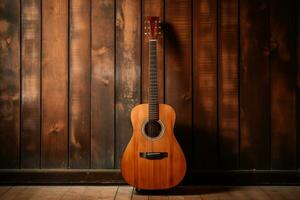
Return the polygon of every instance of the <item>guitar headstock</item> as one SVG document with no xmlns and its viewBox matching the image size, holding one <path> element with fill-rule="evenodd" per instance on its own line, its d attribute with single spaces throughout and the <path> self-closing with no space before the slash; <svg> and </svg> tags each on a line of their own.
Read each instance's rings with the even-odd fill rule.
<svg viewBox="0 0 300 200">
<path fill-rule="evenodd" d="M 158 39 L 158 38 L 161 34 L 161 22 L 158 16 L 146 16 L 144 22 L 144 32 L 145 36 L 149 38 L 150 39 Z"/>
</svg>

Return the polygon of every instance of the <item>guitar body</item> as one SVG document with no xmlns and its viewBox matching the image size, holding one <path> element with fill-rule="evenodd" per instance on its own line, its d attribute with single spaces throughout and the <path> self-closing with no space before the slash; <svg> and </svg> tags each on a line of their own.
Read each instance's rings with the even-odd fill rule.
<svg viewBox="0 0 300 200">
<path fill-rule="evenodd" d="M 133 135 L 123 154 L 121 162 L 121 171 L 124 178 L 128 184 L 140 189 L 149 189 L 153 190 L 158 189 L 165 189 L 170 188 L 178 184 L 184 177 L 186 169 L 186 163 L 184 155 L 174 135 L 173 130 L 175 119 L 175 112 L 171 106 L 164 104 L 159 104 L 159 119 L 160 129 L 159 134 L 154 137 L 147 135 L 147 121 L 149 124 L 148 115 L 149 104 L 142 104 L 133 108 L 131 115 L 131 120 L 133 128 Z"/>
</svg>

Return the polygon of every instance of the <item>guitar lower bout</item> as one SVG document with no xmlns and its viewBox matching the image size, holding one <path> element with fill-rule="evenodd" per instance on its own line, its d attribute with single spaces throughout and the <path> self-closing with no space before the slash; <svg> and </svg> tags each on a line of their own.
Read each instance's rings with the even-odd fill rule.
<svg viewBox="0 0 300 200">
<path fill-rule="evenodd" d="M 148 117 L 149 115 L 148 111 L 149 105 L 147 104 L 142 104 L 133 108 L 131 115 L 131 120 L 133 128 L 133 135 L 123 154 L 121 162 L 121 171 L 124 178 L 128 184 L 140 189 L 147 189 L 151 190 L 158 189 L 166 189 L 176 186 L 183 178 L 186 171 L 186 161 L 183 152 L 176 139 L 173 132 L 173 129 L 175 121 L 175 112 L 171 106 L 164 104 L 159 104 L 159 119 L 155 122 L 151 122 Z"/>
</svg>

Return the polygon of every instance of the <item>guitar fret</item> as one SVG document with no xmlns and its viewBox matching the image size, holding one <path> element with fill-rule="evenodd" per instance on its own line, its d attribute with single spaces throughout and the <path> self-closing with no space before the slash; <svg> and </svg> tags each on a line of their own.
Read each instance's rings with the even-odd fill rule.
<svg viewBox="0 0 300 200">
<path fill-rule="evenodd" d="M 149 106 L 149 119 L 156 120 L 158 119 L 158 93 L 157 74 L 157 61 L 156 57 L 157 53 L 156 48 L 156 42 L 154 39 L 153 41 L 149 41 L 149 90 L 148 88 L 149 94 L 149 100 L 148 98 Z"/>
</svg>

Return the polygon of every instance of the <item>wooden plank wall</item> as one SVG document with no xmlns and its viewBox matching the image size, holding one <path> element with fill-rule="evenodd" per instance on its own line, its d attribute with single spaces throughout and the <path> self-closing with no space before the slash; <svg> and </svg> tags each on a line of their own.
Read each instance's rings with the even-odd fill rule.
<svg viewBox="0 0 300 200">
<path fill-rule="evenodd" d="M 240 86 L 240 157 L 240 167 L 244 169 L 247 168 L 266 169 L 270 167 L 270 150 L 271 146 L 270 144 L 271 130 L 270 126 L 271 121 L 270 117 L 271 113 L 270 84 L 270 67 L 269 58 L 270 54 L 269 45 L 270 40 L 269 25 L 269 7 L 268 0 L 261 1 L 240 1 Z"/>
<path fill-rule="evenodd" d="M 173 106 L 177 113 L 175 132 L 187 158 L 189 170 L 225 170 L 230 169 L 295 170 L 300 168 L 300 117 L 299 93 L 300 79 L 300 31 L 299 7 L 294 0 L 200 0 L 85 0 L 2 0 L 0 6 L 0 168 L 7 169 L 19 168 L 102 169 L 119 168 L 119 161 L 123 150 L 131 136 L 130 111 L 134 106 L 142 102 L 147 102 L 148 68 L 148 50 L 146 40 L 143 36 L 143 18 L 148 15 L 159 15 L 163 21 L 164 37 L 158 41 L 159 100 Z"/>
</svg>

